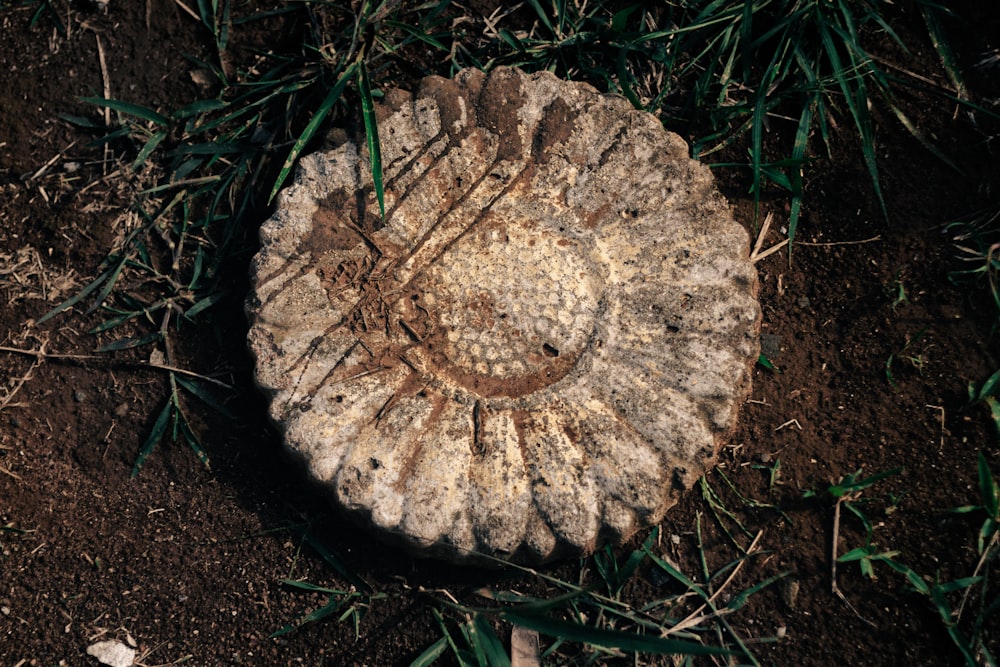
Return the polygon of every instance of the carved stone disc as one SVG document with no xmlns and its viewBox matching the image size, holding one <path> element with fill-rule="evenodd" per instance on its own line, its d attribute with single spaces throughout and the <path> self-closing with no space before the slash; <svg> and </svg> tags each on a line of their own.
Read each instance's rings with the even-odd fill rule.
<svg viewBox="0 0 1000 667">
<path fill-rule="evenodd" d="M 732 218 L 707 168 L 689 159 L 684 141 L 665 131 L 655 117 L 583 84 L 502 68 L 488 74 L 465 69 L 452 80 L 430 77 L 415 94 L 391 92 L 379 112 L 386 215 L 379 215 L 366 151 L 353 143 L 302 159 L 295 184 L 282 193 L 275 215 L 263 225 L 248 307 L 257 381 L 270 397 L 270 413 L 289 447 L 305 460 L 312 476 L 327 486 L 338 505 L 371 527 L 421 552 L 459 560 L 481 553 L 530 563 L 587 552 L 655 523 L 712 462 L 749 391 L 760 323 L 756 272 L 747 257 L 748 235 Z"/>
</svg>

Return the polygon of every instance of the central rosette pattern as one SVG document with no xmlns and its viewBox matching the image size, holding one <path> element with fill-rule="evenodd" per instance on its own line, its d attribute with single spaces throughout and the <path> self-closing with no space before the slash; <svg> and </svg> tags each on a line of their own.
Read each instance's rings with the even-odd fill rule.
<svg viewBox="0 0 1000 667">
<path fill-rule="evenodd" d="M 483 395 L 522 395 L 551 384 L 566 374 L 584 350 L 592 332 L 599 302 L 598 274 L 579 242 L 534 221 L 497 222 L 480 225 L 457 241 L 414 282 L 420 305 L 430 314 L 433 335 L 426 345 L 438 370 L 465 387 Z"/>
</svg>

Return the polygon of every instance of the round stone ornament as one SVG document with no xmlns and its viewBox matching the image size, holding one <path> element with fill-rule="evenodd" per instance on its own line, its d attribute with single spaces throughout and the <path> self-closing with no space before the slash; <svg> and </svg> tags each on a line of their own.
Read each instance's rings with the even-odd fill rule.
<svg viewBox="0 0 1000 667">
<path fill-rule="evenodd" d="M 384 175 L 384 219 L 375 196 L 367 149 L 352 142 L 301 159 L 295 183 L 281 194 L 275 214 L 263 225 L 248 306 L 257 381 L 270 398 L 270 415 L 288 446 L 341 507 L 365 525 L 422 553 L 459 561 L 484 555 L 529 563 L 591 552 L 604 542 L 623 540 L 641 527 L 654 525 L 714 460 L 748 394 L 760 327 L 756 272 L 748 258 L 748 237 L 714 187 L 709 169 L 688 158 L 685 142 L 624 99 L 546 74 L 498 67 L 489 73 L 465 69 L 452 79 L 428 77 L 415 93 L 390 91 L 377 113 Z"/>
</svg>

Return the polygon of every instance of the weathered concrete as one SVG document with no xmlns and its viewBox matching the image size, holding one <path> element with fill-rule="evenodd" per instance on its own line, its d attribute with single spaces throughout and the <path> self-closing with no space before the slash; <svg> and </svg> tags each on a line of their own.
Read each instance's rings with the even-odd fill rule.
<svg viewBox="0 0 1000 667">
<path fill-rule="evenodd" d="M 302 159 L 296 182 L 282 195 L 276 213 L 261 229 L 262 248 L 253 265 L 250 344 L 257 360 L 257 381 L 271 398 L 270 411 L 288 446 L 299 454 L 340 505 L 364 523 L 421 551 L 457 560 L 476 552 L 531 562 L 591 551 L 604 540 L 619 540 L 658 520 L 711 463 L 749 391 L 751 368 L 757 356 L 760 313 L 746 232 L 734 222 L 707 168 L 687 158 L 687 146 L 652 116 L 582 84 L 500 68 L 488 76 L 467 69 L 452 80 L 427 78 L 415 95 L 393 92 L 379 114 L 385 178 L 386 221 L 379 219 L 366 153 L 353 143 Z"/>
</svg>

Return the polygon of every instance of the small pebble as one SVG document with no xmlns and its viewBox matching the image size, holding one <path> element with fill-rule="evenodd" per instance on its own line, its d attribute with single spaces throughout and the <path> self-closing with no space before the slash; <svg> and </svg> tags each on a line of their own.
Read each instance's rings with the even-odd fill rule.
<svg viewBox="0 0 1000 667">
<path fill-rule="evenodd" d="M 800 588 L 799 582 L 795 580 L 786 580 L 781 589 L 782 598 L 788 607 L 793 610 L 795 609 Z"/>
</svg>

